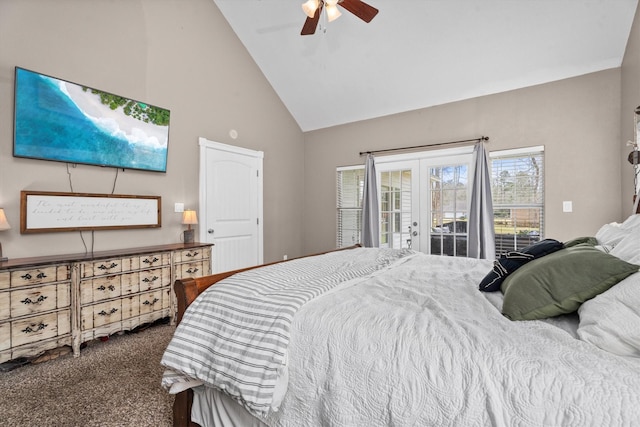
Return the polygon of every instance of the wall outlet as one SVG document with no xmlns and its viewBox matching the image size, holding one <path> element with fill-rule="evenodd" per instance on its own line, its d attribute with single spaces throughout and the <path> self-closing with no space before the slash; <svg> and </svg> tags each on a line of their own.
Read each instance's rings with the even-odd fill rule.
<svg viewBox="0 0 640 427">
<path fill-rule="evenodd" d="M 568 213 L 568 212 L 572 212 L 572 201 L 563 201 L 563 212 Z"/>
<path fill-rule="evenodd" d="M 174 212 L 179 213 L 184 212 L 184 203 L 175 203 L 174 208 Z"/>
<path fill-rule="evenodd" d="M 284 254 L 286 255 L 283 255 L 283 260 L 288 260 L 288 255 Z"/>
</svg>

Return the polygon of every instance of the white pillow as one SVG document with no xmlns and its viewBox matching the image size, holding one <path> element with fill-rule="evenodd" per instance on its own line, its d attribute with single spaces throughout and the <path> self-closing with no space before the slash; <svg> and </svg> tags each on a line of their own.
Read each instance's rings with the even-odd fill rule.
<svg viewBox="0 0 640 427">
<path fill-rule="evenodd" d="M 628 233 L 609 253 L 627 262 L 640 265 L 640 227 L 639 227 L 627 232 Z"/>
<path fill-rule="evenodd" d="M 631 356 L 640 357 L 640 272 L 633 274 L 598 296 L 583 303 L 578 310 L 580 321 L 577 332 L 580 339 L 590 343 L 608 352 L 623 356 Z"/>
<path fill-rule="evenodd" d="M 633 214 L 623 222 L 620 226 L 621 228 L 628 229 L 633 229 L 640 228 L 640 214 Z"/>
<path fill-rule="evenodd" d="M 602 226 L 598 231 L 595 236 L 599 244 L 609 246 L 616 246 L 622 239 L 628 235 L 630 231 L 640 228 L 640 214 L 633 214 L 622 223 L 613 222 Z"/>
</svg>

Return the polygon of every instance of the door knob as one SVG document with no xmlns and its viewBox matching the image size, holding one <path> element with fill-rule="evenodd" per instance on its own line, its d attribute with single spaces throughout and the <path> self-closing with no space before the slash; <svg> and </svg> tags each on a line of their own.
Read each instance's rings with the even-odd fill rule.
<svg viewBox="0 0 640 427">
<path fill-rule="evenodd" d="M 207 231 L 209 234 L 213 234 L 214 233 L 214 229 L 210 229 L 212 228 L 208 229 Z"/>
</svg>

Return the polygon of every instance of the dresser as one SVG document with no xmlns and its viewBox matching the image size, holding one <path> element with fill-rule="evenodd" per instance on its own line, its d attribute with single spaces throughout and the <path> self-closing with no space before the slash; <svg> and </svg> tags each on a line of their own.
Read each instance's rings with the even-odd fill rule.
<svg viewBox="0 0 640 427">
<path fill-rule="evenodd" d="M 169 317 L 174 321 L 177 306 L 171 284 L 178 278 L 195 277 L 211 274 L 211 244 L 190 243 L 153 246 L 83 254 L 13 259 L 0 263 L 0 363 L 21 357 L 31 357 L 64 345 L 72 346 L 75 357 L 79 355 L 82 343 L 96 338 L 103 337 L 163 318 Z"/>
</svg>

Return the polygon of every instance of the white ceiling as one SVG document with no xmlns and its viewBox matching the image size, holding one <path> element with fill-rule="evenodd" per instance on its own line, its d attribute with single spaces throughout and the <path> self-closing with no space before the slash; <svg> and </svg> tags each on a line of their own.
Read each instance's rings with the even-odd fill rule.
<svg viewBox="0 0 640 427">
<path fill-rule="evenodd" d="M 368 25 L 343 9 L 341 18 L 325 25 L 322 18 L 315 35 L 301 36 L 300 31 L 306 18 L 301 8 L 302 0 L 213 0 L 217 5 L 254 60 L 303 131 L 309 131 L 553 81 L 620 66 L 622 60 L 638 0 L 366 0 L 381 11 Z"/>
</svg>

